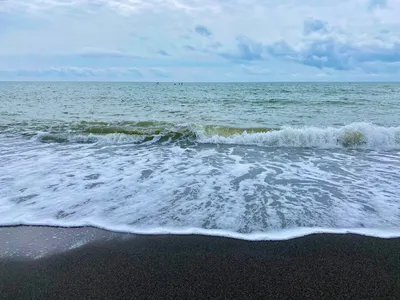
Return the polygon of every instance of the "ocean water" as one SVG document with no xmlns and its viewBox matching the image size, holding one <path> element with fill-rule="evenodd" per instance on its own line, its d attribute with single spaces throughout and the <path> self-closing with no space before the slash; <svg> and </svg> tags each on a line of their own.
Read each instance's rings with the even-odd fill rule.
<svg viewBox="0 0 400 300">
<path fill-rule="evenodd" d="M 140 233 L 194 233 L 227 236 L 245 239 L 285 239 L 315 232 L 350 232 L 385 237 L 400 236 L 400 83 L 186 83 L 180 86 L 169 83 L 15 83 L 1 82 L 0 87 L 0 225 L 29 224 L 63 226 L 94 226 L 116 231 Z"/>
</svg>

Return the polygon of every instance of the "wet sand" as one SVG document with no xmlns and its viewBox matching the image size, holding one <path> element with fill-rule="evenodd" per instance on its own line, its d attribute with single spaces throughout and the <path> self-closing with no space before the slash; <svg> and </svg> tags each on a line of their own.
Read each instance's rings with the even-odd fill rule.
<svg viewBox="0 0 400 300">
<path fill-rule="evenodd" d="M 383 239 L 354 235 L 317 234 L 284 241 L 251 242 L 225 238 L 190 235 L 182 236 L 141 236 L 113 233 L 93 228 L 5 227 L 0 229 L 0 299 L 7 299 L 382 299 L 400 299 L 400 239 Z"/>
</svg>

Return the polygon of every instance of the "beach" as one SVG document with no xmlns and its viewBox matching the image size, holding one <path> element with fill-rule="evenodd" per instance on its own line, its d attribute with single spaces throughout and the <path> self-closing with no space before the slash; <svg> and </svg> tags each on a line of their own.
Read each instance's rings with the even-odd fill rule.
<svg viewBox="0 0 400 300">
<path fill-rule="evenodd" d="M 278 241 L 248 241 L 226 238 L 196 235 L 138 235 L 109 232 L 90 227 L 72 228 L 58 228 L 21 226 L 1 228 L 0 235 L 1 244 L 18 245 L 20 251 L 10 251 L 9 257 L 3 256 L 0 263 L 0 293 L 2 299 L 400 299 L 400 239 L 383 239 L 350 234 L 339 235 L 331 234 L 315 234 L 293 239 Z M 38 258 L 26 254 L 34 248 L 41 248 L 46 238 L 54 238 L 58 241 Z M 81 245 L 72 247 L 68 238 L 58 240 L 57 236 L 71 237 L 71 233 L 80 237 Z M 23 244 L 24 235 L 27 243 Z"/>
</svg>

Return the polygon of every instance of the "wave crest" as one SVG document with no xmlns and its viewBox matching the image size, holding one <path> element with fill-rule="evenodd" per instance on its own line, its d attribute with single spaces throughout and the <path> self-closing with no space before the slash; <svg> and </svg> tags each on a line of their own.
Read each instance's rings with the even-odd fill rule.
<svg viewBox="0 0 400 300">
<path fill-rule="evenodd" d="M 374 148 L 400 148 L 400 127 L 383 127 L 367 123 L 354 123 L 349 125 L 338 128 L 329 127 L 325 128 L 311 127 L 298 128 L 288 127 L 284 127 L 279 130 L 272 130 L 265 132 L 235 134 L 227 137 L 215 134 L 211 136 L 201 134 L 199 140 L 201 142 L 231 144 L 239 144 L 254 145 L 272 147 L 304 147 L 333 148 L 342 147 L 347 148 L 351 147 Z"/>
<path fill-rule="evenodd" d="M 253 145 L 267 147 L 299 147 L 322 148 L 364 148 L 369 149 L 382 148 L 393 149 L 400 148 L 400 127 L 385 127 L 367 123 L 355 123 L 340 127 L 328 127 L 324 128 L 316 127 L 309 127 L 297 128 L 293 127 L 271 128 L 262 127 L 254 128 L 241 128 L 221 126 L 177 125 L 158 122 L 148 122 L 117 124 L 98 123 L 85 124 L 81 123 L 79 129 L 75 128 L 67 133 L 63 132 L 43 133 L 38 135 L 39 141 L 50 143 L 133 143 L 137 144 L 168 143 L 197 143 L 220 144 Z"/>
</svg>

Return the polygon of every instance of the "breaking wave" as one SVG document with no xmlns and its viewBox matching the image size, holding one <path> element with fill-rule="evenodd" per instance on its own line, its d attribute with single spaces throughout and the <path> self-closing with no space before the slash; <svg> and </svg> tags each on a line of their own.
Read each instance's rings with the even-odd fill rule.
<svg viewBox="0 0 400 300">
<path fill-rule="evenodd" d="M 173 124 L 162 122 L 124 122 L 118 123 L 94 122 L 83 122 L 69 126 L 53 127 L 48 131 L 36 132 L 32 134 L 26 134 L 46 143 L 101 143 L 105 144 L 122 143 L 146 144 L 163 143 L 183 143 L 187 144 L 194 143 L 221 144 L 252 145 L 266 147 L 299 147 L 322 148 L 357 148 L 374 149 L 378 148 L 393 149 L 400 148 L 400 127 L 384 127 L 369 123 L 354 123 L 340 127 L 292 127 L 286 126 L 279 128 L 268 128 L 264 127 L 252 128 L 241 128 L 222 126 L 205 126 L 189 124 Z"/>
</svg>

